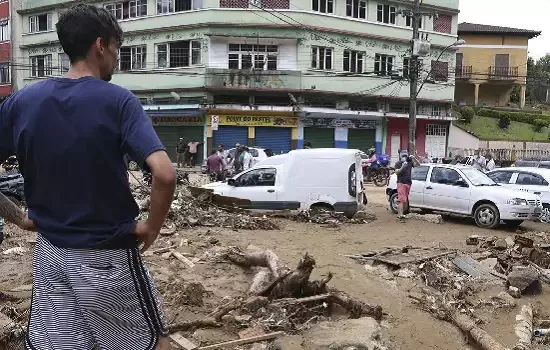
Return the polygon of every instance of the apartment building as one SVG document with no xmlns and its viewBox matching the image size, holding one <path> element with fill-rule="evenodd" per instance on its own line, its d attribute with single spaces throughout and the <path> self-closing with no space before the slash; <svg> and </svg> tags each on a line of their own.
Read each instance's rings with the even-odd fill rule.
<svg viewBox="0 0 550 350">
<path fill-rule="evenodd" d="M 528 54 L 528 41 L 540 35 L 540 31 L 467 23 L 460 23 L 458 31 L 459 38 L 465 40 L 466 44 L 459 47 L 456 59 L 456 85 L 455 98 L 457 103 L 465 105 L 507 106 L 510 101 L 511 92 L 516 85 L 520 85 L 520 109 L 525 106 L 526 81 Z"/>
<path fill-rule="evenodd" d="M 0 101 L 4 99 L 12 93 L 12 87 L 11 83 L 12 69 L 17 69 L 11 63 L 12 54 L 11 43 L 10 2 L 9 0 L 0 1 Z"/>
<path fill-rule="evenodd" d="M 120 64 L 112 82 L 129 88 L 141 99 L 159 134 L 169 149 L 173 150 L 179 137 L 204 141 L 204 152 L 221 143 L 227 148 L 237 143 L 270 148 L 276 153 L 302 147 L 304 140 L 311 141 L 314 147 L 344 147 L 366 149 L 374 146 L 380 152 L 394 153 L 407 145 L 406 121 L 409 103 L 408 66 L 412 33 L 411 20 L 401 13 L 413 7 L 411 0 L 133 0 L 104 2 L 89 1 L 110 11 L 120 22 L 125 32 L 125 41 L 120 51 Z M 427 81 L 419 96 L 419 119 L 417 137 L 419 153 L 429 149 L 432 155 L 444 156 L 451 106 L 454 95 L 454 50 L 445 50 L 457 40 L 458 0 L 424 0 L 423 10 L 435 15 L 423 17 L 421 33 L 427 36 L 432 45 L 431 55 L 422 59 L 422 78 Z M 17 54 L 30 69 L 19 71 L 16 82 L 19 88 L 50 76 L 62 75 L 70 66 L 57 40 L 54 28 L 60 12 L 76 1 L 24 0 L 17 12 L 21 40 L 17 44 Z"/>
</svg>

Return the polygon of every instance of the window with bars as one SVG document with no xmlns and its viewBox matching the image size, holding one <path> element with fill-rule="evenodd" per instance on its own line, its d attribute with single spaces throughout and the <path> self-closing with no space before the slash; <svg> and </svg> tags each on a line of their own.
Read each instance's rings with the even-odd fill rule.
<svg viewBox="0 0 550 350">
<path fill-rule="evenodd" d="M 333 13 L 334 11 L 334 1 L 332 0 L 312 0 L 312 10 L 315 11 L 323 13 Z"/>
<path fill-rule="evenodd" d="M 10 63 L 8 62 L 2 62 L 4 63 L 0 63 L 0 84 L 6 84 L 10 83 Z"/>
<path fill-rule="evenodd" d="M 31 16 L 29 18 L 29 32 L 32 33 L 51 30 L 52 28 L 52 15 L 53 14 L 49 13 L 48 14 L 44 14 Z"/>
<path fill-rule="evenodd" d="M 315 69 L 324 70 L 333 70 L 332 66 L 333 50 L 332 48 L 324 47 L 312 47 L 311 54 L 311 68 Z"/>
<path fill-rule="evenodd" d="M 448 67 L 448 62 L 438 61 L 432 61 L 431 64 L 431 77 L 434 81 L 439 82 L 444 82 L 448 81 L 449 72 Z"/>
<path fill-rule="evenodd" d="M 394 6 L 389 5 L 385 4 L 378 4 L 377 7 L 377 21 L 380 22 L 390 24 L 396 24 L 396 18 L 397 8 Z"/>
<path fill-rule="evenodd" d="M 392 74 L 395 57 L 390 55 L 382 54 L 376 54 L 375 57 L 375 64 L 374 68 L 375 74 L 383 76 L 388 76 Z"/>
<path fill-rule="evenodd" d="M 413 21 L 413 17 L 411 16 L 407 16 L 405 17 L 406 21 L 406 26 L 411 27 L 412 27 Z M 419 28 L 422 29 L 423 21 L 423 17 L 420 17 L 419 20 Z"/>
<path fill-rule="evenodd" d="M 346 15 L 350 17 L 364 19 L 366 19 L 366 10 L 367 4 L 366 0 L 346 0 Z"/>
<path fill-rule="evenodd" d="M 157 63 L 157 68 L 166 68 L 187 67 L 201 64 L 201 42 L 194 40 L 186 40 L 184 41 L 179 41 L 161 44 L 156 45 Z"/>
<path fill-rule="evenodd" d="M 133 70 L 142 69 L 146 68 L 147 50 L 145 45 L 141 46 L 121 47 L 120 49 L 118 69 L 120 71 L 128 71 Z"/>
<path fill-rule="evenodd" d="M 434 116 L 441 116 L 441 107 L 439 106 L 432 106 L 432 111 L 431 115 Z"/>
<path fill-rule="evenodd" d="M 0 41 L 9 41 L 10 39 L 10 31 L 9 24 L 8 20 L 4 20 L 0 21 Z"/>
<path fill-rule="evenodd" d="M 343 63 L 343 71 L 355 73 L 363 73 L 363 63 L 364 53 L 360 52 L 348 50 L 344 50 Z"/>
<path fill-rule="evenodd" d="M 132 18 L 142 17 L 147 15 L 147 0 L 133 0 L 131 1 L 126 1 L 113 3 L 109 3 L 104 5 L 105 9 L 111 13 L 117 20 L 122 20 Z"/>
<path fill-rule="evenodd" d="M 60 53 L 58 57 L 59 67 L 59 75 L 62 75 L 68 72 L 70 68 L 70 61 L 68 55 L 64 53 Z"/>
<path fill-rule="evenodd" d="M 43 77 L 52 75 L 52 54 L 44 55 L 31 56 L 30 59 L 31 73 L 31 77 Z"/>
<path fill-rule="evenodd" d="M 277 70 L 278 50 L 278 45 L 264 45 L 242 44 L 229 44 L 228 67 L 230 69 L 245 69 L 268 70 Z"/>
<path fill-rule="evenodd" d="M 439 14 L 435 19 L 434 17 L 433 30 L 436 32 L 451 34 L 452 30 L 452 16 L 448 15 Z"/>
<path fill-rule="evenodd" d="M 447 134 L 447 126 L 443 124 L 426 124 L 426 135 L 433 136 L 446 136 Z"/>
<path fill-rule="evenodd" d="M 157 8 L 157 13 L 160 14 L 171 13 L 178 12 L 189 11 L 193 9 L 192 5 L 192 0 L 156 0 Z"/>
</svg>

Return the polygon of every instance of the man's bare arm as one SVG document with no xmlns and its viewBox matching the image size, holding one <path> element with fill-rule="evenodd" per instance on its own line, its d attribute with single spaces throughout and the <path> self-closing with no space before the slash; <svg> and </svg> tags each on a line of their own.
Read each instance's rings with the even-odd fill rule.
<svg viewBox="0 0 550 350">
<path fill-rule="evenodd" d="M 146 160 L 146 162 L 150 169 L 152 174 L 151 203 L 149 216 L 147 220 L 150 227 L 156 231 L 160 231 L 173 199 L 174 192 L 175 190 L 176 178 L 175 170 L 166 152 L 162 151 L 158 151 L 151 154 Z"/>
<path fill-rule="evenodd" d="M 2 217 L 8 221 L 19 226 L 22 222 L 25 217 L 25 213 L 12 201 L 4 195 L 0 193 L 0 217 Z"/>
</svg>

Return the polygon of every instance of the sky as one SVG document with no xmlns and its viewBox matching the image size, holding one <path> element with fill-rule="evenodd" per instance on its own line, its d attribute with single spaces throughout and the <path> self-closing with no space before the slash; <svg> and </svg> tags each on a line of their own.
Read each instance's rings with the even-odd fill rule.
<svg viewBox="0 0 550 350">
<path fill-rule="evenodd" d="M 542 31 L 541 35 L 529 41 L 529 55 L 538 58 L 550 53 L 550 0 L 459 0 L 459 23 L 465 22 L 509 27 Z"/>
</svg>

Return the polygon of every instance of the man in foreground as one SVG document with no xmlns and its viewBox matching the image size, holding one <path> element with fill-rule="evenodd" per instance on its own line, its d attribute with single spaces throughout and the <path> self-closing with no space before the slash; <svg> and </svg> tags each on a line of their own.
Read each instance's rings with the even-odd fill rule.
<svg viewBox="0 0 550 350">
<path fill-rule="evenodd" d="M 19 159 L 20 169 L 25 179 L 25 192 L 29 209 L 27 227 L 38 231 L 34 257 L 34 285 L 26 344 L 27 349 L 45 350 L 102 349 L 113 350 L 170 349 L 157 290 L 140 256 L 139 245 L 143 244 L 142 251 L 148 249 L 157 238 L 173 197 L 175 182 L 175 172 L 169 158 L 139 100 L 128 90 L 109 83 L 118 61 L 118 50 L 122 42 L 122 31 L 116 20 L 103 8 L 81 4 L 62 12 L 56 27 L 60 43 L 71 62 L 71 70 L 63 77 L 48 79 L 26 87 L 6 100 L 0 110 L 0 159 L 15 153 Z M 130 190 L 123 158 L 125 154 L 152 173 L 151 205 L 148 220 L 137 222 L 138 208 Z"/>
<path fill-rule="evenodd" d="M 395 163 L 395 167 L 397 176 L 398 207 L 398 220 L 403 222 L 405 218 L 405 210 L 408 206 L 410 190 L 412 183 L 412 168 L 420 165 L 419 161 L 413 156 L 409 156 L 407 150 L 402 150 L 400 153 L 400 160 Z"/>
</svg>

